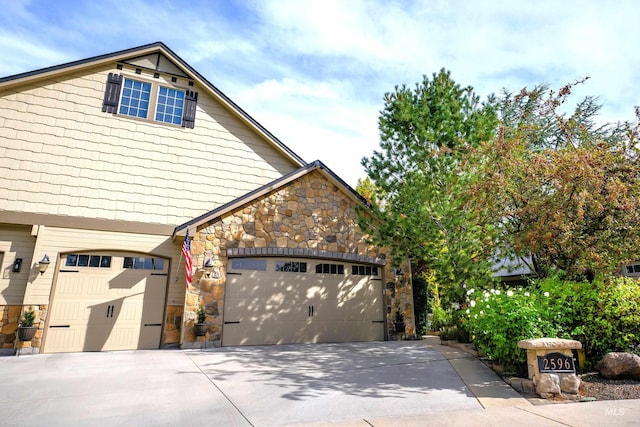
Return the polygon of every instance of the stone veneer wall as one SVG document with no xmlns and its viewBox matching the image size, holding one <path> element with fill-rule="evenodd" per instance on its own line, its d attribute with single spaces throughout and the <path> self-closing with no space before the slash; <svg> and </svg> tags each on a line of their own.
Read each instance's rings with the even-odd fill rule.
<svg viewBox="0 0 640 427">
<path fill-rule="evenodd" d="M 384 279 L 386 284 L 387 316 L 388 329 L 392 331 L 395 312 L 398 308 L 405 312 L 406 335 L 415 334 L 412 292 L 411 283 L 408 276 L 396 277 L 392 274 L 390 258 L 385 250 L 366 243 L 366 237 L 357 225 L 357 215 L 354 209 L 355 202 L 318 171 L 314 171 L 215 220 L 199 229 L 192 238 L 191 245 L 194 266 L 201 267 L 206 258 L 213 258 L 214 268 L 210 278 L 204 277 L 202 270 L 198 270 L 187 294 L 182 327 L 184 328 L 183 346 L 188 347 L 197 341 L 193 330 L 199 305 L 203 305 L 207 314 L 206 321 L 209 325 L 207 340 L 219 343 L 222 332 L 222 322 L 227 260 L 227 249 L 238 248 L 282 248 L 311 249 L 363 255 L 371 257 L 385 257 L 389 260 L 384 268 Z M 165 333 L 165 339 L 173 332 L 169 331 Z"/>
<path fill-rule="evenodd" d="M 33 306 L 10 305 L 6 306 L 0 306 L 0 348 L 32 348 L 38 352 L 41 346 L 41 340 L 48 307 L 47 305 Z M 38 326 L 35 336 L 30 342 L 17 342 L 16 339 L 19 322 L 23 312 L 23 307 L 26 311 L 30 308 L 37 311 L 34 326 Z"/>
<path fill-rule="evenodd" d="M 180 345 L 180 329 L 182 322 L 182 317 L 184 309 L 184 306 L 175 306 L 171 305 L 167 307 L 163 337 L 162 344 L 163 347 L 175 347 Z"/>
</svg>

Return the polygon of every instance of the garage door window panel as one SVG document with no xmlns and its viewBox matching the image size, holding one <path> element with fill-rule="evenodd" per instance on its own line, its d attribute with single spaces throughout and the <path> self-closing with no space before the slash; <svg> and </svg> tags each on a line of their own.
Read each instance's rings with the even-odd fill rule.
<svg viewBox="0 0 640 427">
<path fill-rule="evenodd" d="M 306 273 L 307 271 L 307 262 L 287 261 L 279 261 L 275 263 L 275 272 L 285 272 Z"/>
<path fill-rule="evenodd" d="M 164 270 L 164 260 L 160 258 L 146 257 L 125 257 L 123 261 L 123 269 L 133 269 L 156 270 Z"/>
<path fill-rule="evenodd" d="M 263 271 L 267 271 L 267 265 L 266 260 L 247 259 L 241 258 L 232 259 L 232 270 L 246 270 Z"/>
<path fill-rule="evenodd" d="M 111 268 L 111 256 L 94 255 L 86 254 L 68 254 L 66 257 L 65 266 L 70 267 L 82 267 L 105 268 Z"/>
<path fill-rule="evenodd" d="M 316 267 L 316 273 L 319 274 L 336 274 L 343 275 L 344 273 L 344 265 L 342 264 L 332 264 L 324 263 L 322 264 L 317 264 Z"/>
<path fill-rule="evenodd" d="M 378 276 L 378 267 L 374 266 L 354 265 L 352 265 L 352 275 L 373 276 Z"/>
</svg>

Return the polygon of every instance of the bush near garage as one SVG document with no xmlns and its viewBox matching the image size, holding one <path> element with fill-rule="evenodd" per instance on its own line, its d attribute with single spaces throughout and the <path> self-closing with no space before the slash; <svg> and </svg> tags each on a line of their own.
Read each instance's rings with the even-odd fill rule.
<svg viewBox="0 0 640 427">
<path fill-rule="evenodd" d="M 564 281 L 555 277 L 531 282 L 530 286 L 514 289 L 468 290 L 468 305 L 459 321 L 459 325 L 469 332 L 475 345 L 490 358 L 521 373 L 526 372 L 526 352 L 516 346 L 519 340 L 532 338 L 553 337 L 575 339 L 583 343 L 588 368 L 592 368 L 608 351 L 638 352 L 640 348 L 640 285 L 636 280 L 625 278 L 596 279 L 592 282 L 580 282 Z"/>
</svg>

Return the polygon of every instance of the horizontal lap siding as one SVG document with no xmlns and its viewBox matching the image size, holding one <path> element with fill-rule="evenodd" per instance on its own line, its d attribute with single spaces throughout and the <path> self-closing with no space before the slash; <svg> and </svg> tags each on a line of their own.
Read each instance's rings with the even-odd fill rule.
<svg viewBox="0 0 640 427">
<path fill-rule="evenodd" d="M 170 259 L 169 274 L 168 305 L 182 305 L 184 301 L 185 287 L 184 276 L 184 259 L 179 266 L 181 242 L 174 243 L 171 239 L 165 236 L 154 236 L 142 234 L 79 230 L 62 228 L 46 227 L 41 227 L 38 238 L 38 252 L 49 254 L 51 266 L 42 277 L 38 276 L 29 287 L 24 301 L 28 304 L 48 304 L 51 291 L 51 286 L 56 269 L 58 254 L 63 253 L 88 251 L 105 252 L 115 251 L 120 252 L 137 252 Z"/>
<path fill-rule="evenodd" d="M 184 86 L 199 92 L 195 129 L 187 129 L 118 116 L 101 111 L 107 73 L 115 69 L 102 69 L 86 74 L 75 74 L 0 93 L 0 168 L 4 171 L 0 179 L 0 193 L 6 210 L 177 225 L 196 217 L 275 179 L 297 168 L 271 146 L 201 88 Z"/>
<path fill-rule="evenodd" d="M 0 289 L 0 305 L 22 305 L 26 286 L 30 273 L 35 273 L 32 269 L 32 257 L 35 243 L 35 239 L 31 234 L 31 227 L 12 226 L 4 224 L 0 224 L 0 258 L 1 262 Z M 21 270 L 19 273 L 12 272 L 12 266 L 16 258 L 23 258 Z"/>
</svg>

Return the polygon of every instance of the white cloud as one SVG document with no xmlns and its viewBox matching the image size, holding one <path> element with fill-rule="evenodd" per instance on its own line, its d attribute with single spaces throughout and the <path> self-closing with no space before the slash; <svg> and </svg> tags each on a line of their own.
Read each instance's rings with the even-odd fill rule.
<svg viewBox="0 0 640 427">
<path fill-rule="evenodd" d="M 307 0 L 267 0 L 240 2 L 193 0 L 187 8 L 178 3 L 139 0 L 90 2 L 74 4 L 38 0 L 7 2 L 8 13 L 0 14 L 0 74 L 7 75 L 161 40 L 293 150 L 307 160 L 320 159 L 352 185 L 363 175 L 360 158 L 371 154 L 378 144 L 377 120 L 384 93 L 394 90 L 394 85 L 412 85 L 442 68 L 451 69 L 453 78 L 462 85 L 472 85 L 481 96 L 507 88 L 516 91 L 523 87 L 548 82 L 554 89 L 587 75 L 592 78 L 576 91 L 575 101 L 586 95 L 598 95 L 603 105 L 603 120 L 633 120 L 633 104 L 640 104 L 640 50 L 636 45 L 640 39 L 639 4 L 632 0 L 611 2 L 591 1 L 479 1 Z M 106 18 L 116 14 L 117 20 Z"/>
</svg>

